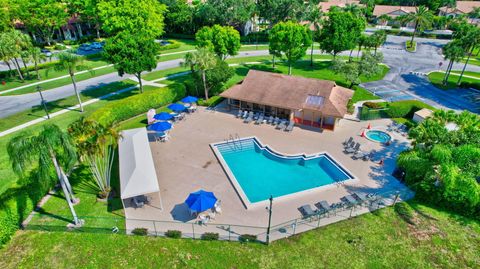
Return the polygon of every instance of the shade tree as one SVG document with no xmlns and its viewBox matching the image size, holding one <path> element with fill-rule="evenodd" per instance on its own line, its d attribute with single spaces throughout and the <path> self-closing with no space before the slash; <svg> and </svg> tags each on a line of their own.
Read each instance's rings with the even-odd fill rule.
<svg viewBox="0 0 480 269">
<path fill-rule="evenodd" d="M 216 24 L 211 27 L 206 26 L 202 28 L 197 32 L 195 36 L 198 46 L 205 47 L 210 49 L 219 57 L 223 60 L 228 56 L 237 55 L 239 50 L 241 46 L 240 40 L 240 36 L 239 32 L 230 26 L 221 26 Z"/>
</svg>

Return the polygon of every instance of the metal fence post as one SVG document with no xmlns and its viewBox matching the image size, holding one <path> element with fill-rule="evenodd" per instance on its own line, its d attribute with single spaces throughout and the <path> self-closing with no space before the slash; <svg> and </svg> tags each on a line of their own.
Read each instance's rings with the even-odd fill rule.
<svg viewBox="0 0 480 269">
<path fill-rule="evenodd" d="M 354 207 L 352 205 L 350 212 L 349 219 L 352 215 Z"/>
<path fill-rule="evenodd" d="M 229 225 L 228 228 L 228 241 L 232 240 L 231 239 L 231 225 Z"/>
<path fill-rule="evenodd" d="M 295 235 L 297 224 L 297 219 L 295 219 L 295 221 L 293 225 L 293 235 Z"/>
<path fill-rule="evenodd" d="M 156 223 L 157 222 L 153 221 L 154 231 L 155 229 L 155 235 L 158 236 L 158 233 L 156 227 Z"/>
<path fill-rule="evenodd" d="M 317 228 L 321 225 L 320 224 L 321 217 L 322 216 L 318 215 Z"/>
<path fill-rule="evenodd" d="M 194 223 L 192 223 L 192 231 L 193 239 L 195 239 L 195 232 L 194 227 Z"/>
</svg>

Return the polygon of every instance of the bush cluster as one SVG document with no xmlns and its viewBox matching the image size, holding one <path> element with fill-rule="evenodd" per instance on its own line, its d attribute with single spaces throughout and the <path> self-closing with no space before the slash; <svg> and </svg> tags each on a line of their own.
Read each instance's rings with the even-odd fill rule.
<svg viewBox="0 0 480 269">
<path fill-rule="evenodd" d="M 114 101 L 97 110 L 88 117 L 105 126 L 111 126 L 125 120 L 145 112 L 152 108 L 157 108 L 168 104 L 177 101 L 185 95 L 185 87 L 181 84 L 174 84 L 167 87 L 158 89 L 131 96 L 120 100 Z"/>
<path fill-rule="evenodd" d="M 471 88 L 475 89 L 480 90 L 480 82 L 474 82 L 462 81 L 460 85 L 461 88 L 467 88 L 465 89 Z"/>
<path fill-rule="evenodd" d="M 248 43 L 265 42 L 269 42 L 269 36 L 267 31 L 261 31 L 259 32 L 252 32 L 245 36 L 241 36 L 241 42 L 244 43 Z"/>
<path fill-rule="evenodd" d="M 135 228 L 132 230 L 132 234 L 136 235 L 145 236 L 148 234 L 148 229 L 146 228 Z"/>
<path fill-rule="evenodd" d="M 162 51 L 174 49 L 178 49 L 181 45 L 178 41 L 172 40 L 167 40 L 170 44 L 162 46 L 163 45 L 158 44 L 158 51 Z"/>
<path fill-rule="evenodd" d="M 178 230 L 167 230 L 169 231 L 165 232 L 165 236 L 171 238 L 173 238 L 177 239 L 182 237 L 182 232 Z"/>
<path fill-rule="evenodd" d="M 363 106 L 373 109 L 378 109 L 385 108 L 385 103 L 377 102 L 367 102 L 363 103 Z"/>
<path fill-rule="evenodd" d="M 208 107 L 215 106 L 224 100 L 224 98 L 220 96 L 213 96 L 209 98 L 208 101 L 206 101 L 203 99 L 199 99 L 197 103 L 198 105 Z"/>
<path fill-rule="evenodd" d="M 220 234 L 211 232 L 207 232 L 203 234 L 202 233 L 201 239 L 204 240 L 211 241 L 215 241 L 219 239 L 219 235 Z"/>
</svg>

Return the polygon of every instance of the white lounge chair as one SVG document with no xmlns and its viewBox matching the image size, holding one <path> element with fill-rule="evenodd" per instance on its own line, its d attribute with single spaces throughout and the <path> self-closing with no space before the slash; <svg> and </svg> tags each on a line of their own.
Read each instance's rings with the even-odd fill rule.
<svg viewBox="0 0 480 269">
<path fill-rule="evenodd" d="M 293 130 L 295 122 L 294 121 L 290 121 L 289 124 L 285 129 L 285 131 L 289 132 Z"/>
</svg>

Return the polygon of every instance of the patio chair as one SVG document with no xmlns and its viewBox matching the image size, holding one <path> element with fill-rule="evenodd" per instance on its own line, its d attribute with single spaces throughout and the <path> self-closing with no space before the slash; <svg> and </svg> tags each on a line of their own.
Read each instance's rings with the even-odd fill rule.
<svg viewBox="0 0 480 269">
<path fill-rule="evenodd" d="M 362 192 L 356 192 L 351 195 L 358 201 L 360 205 L 363 204 L 368 201 L 367 194 L 366 194 Z"/>
<path fill-rule="evenodd" d="M 285 131 L 290 132 L 293 130 L 295 122 L 294 121 L 290 121 L 288 125 L 285 129 Z"/>
<path fill-rule="evenodd" d="M 139 199 L 139 197 L 133 197 L 132 200 L 133 203 L 135 208 L 142 208 L 144 206 L 144 202 Z"/>
<path fill-rule="evenodd" d="M 273 122 L 274 118 L 273 116 L 270 116 L 267 121 L 268 124 L 271 124 Z"/>
<path fill-rule="evenodd" d="M 253 112 L 250 112 L 249 116 L 248 117 L 244 119 L 244 123 L 250 123 L 253 119 Z"/>
<path fill-rule="evenodd" d="M 365 161 L 372 160 L 370 161 L 375 161 L 377 152 L 375 151 L 377 150 L 374 150 L 370 151 L 370 153 L 366 156 L 364 158 Z"/>
<path fill-rule="evenodd" d="M 312 209 L 310 205 L 307 204 L 300 207 L 298 209 L 302 215 L 303 218 L 310 218 L 316 215 L 316 212 Z"/>
<path fill-rule="evenodd" d="M 243 111 L 241 110 L 239 110 L 237 115 L 236 118 L 240 118 L 243 114 Z"/>
<path fill-rule="evenodd" d="M 359 151 L 360 147 L 360 144 L 357 142 L 354 147 L 349 147 L 344 150 L 344 152 L 348 154 L 355 153 L 358 151 Z"/>
<path fill-rule="evenodd" d="M 352 141 L 353 143 L 353 137 L 348 138 L 350 139 L 344 141 L 342 144 L 345 146 L 349 145 L 349 143 L 350 145 Z"/>
<path fill-rule="evenodd" d="M 260 114 L 260 115 L 255 122 L 255 124 L 259 124 L 263 123 L 264 118 L 263 114 Z"/>
<path fill-rule="evenodd" d="M 359 150 L 360 151 L 358 151 L 352 155 L 352 159 L 356 160 L 358 159 L 362 159 L 366 157 L 364 156 L 368 156 L 368 153 L 364 152 Z"/>
<path fill-rule="evenodd" d="M 275 117 L 272 123 L 273 125 L 277 125 L 279 123 L 280 119 L 277 117 Z"/>
<path fill-rule="evenodd" d="M 285 129 L 286 125 L 287 120 L 286 122 L 286 120 L 282 120 L 276 127 L 276 129 L 282 130 L 280 129 Z"/>
<path fill-rule="evenodd" d="M 246 118 L 248 114 L 248 111 L 246 110 L 242 113 L 244 114 L 240 117 L 242 118 Z"/>
</svg>

